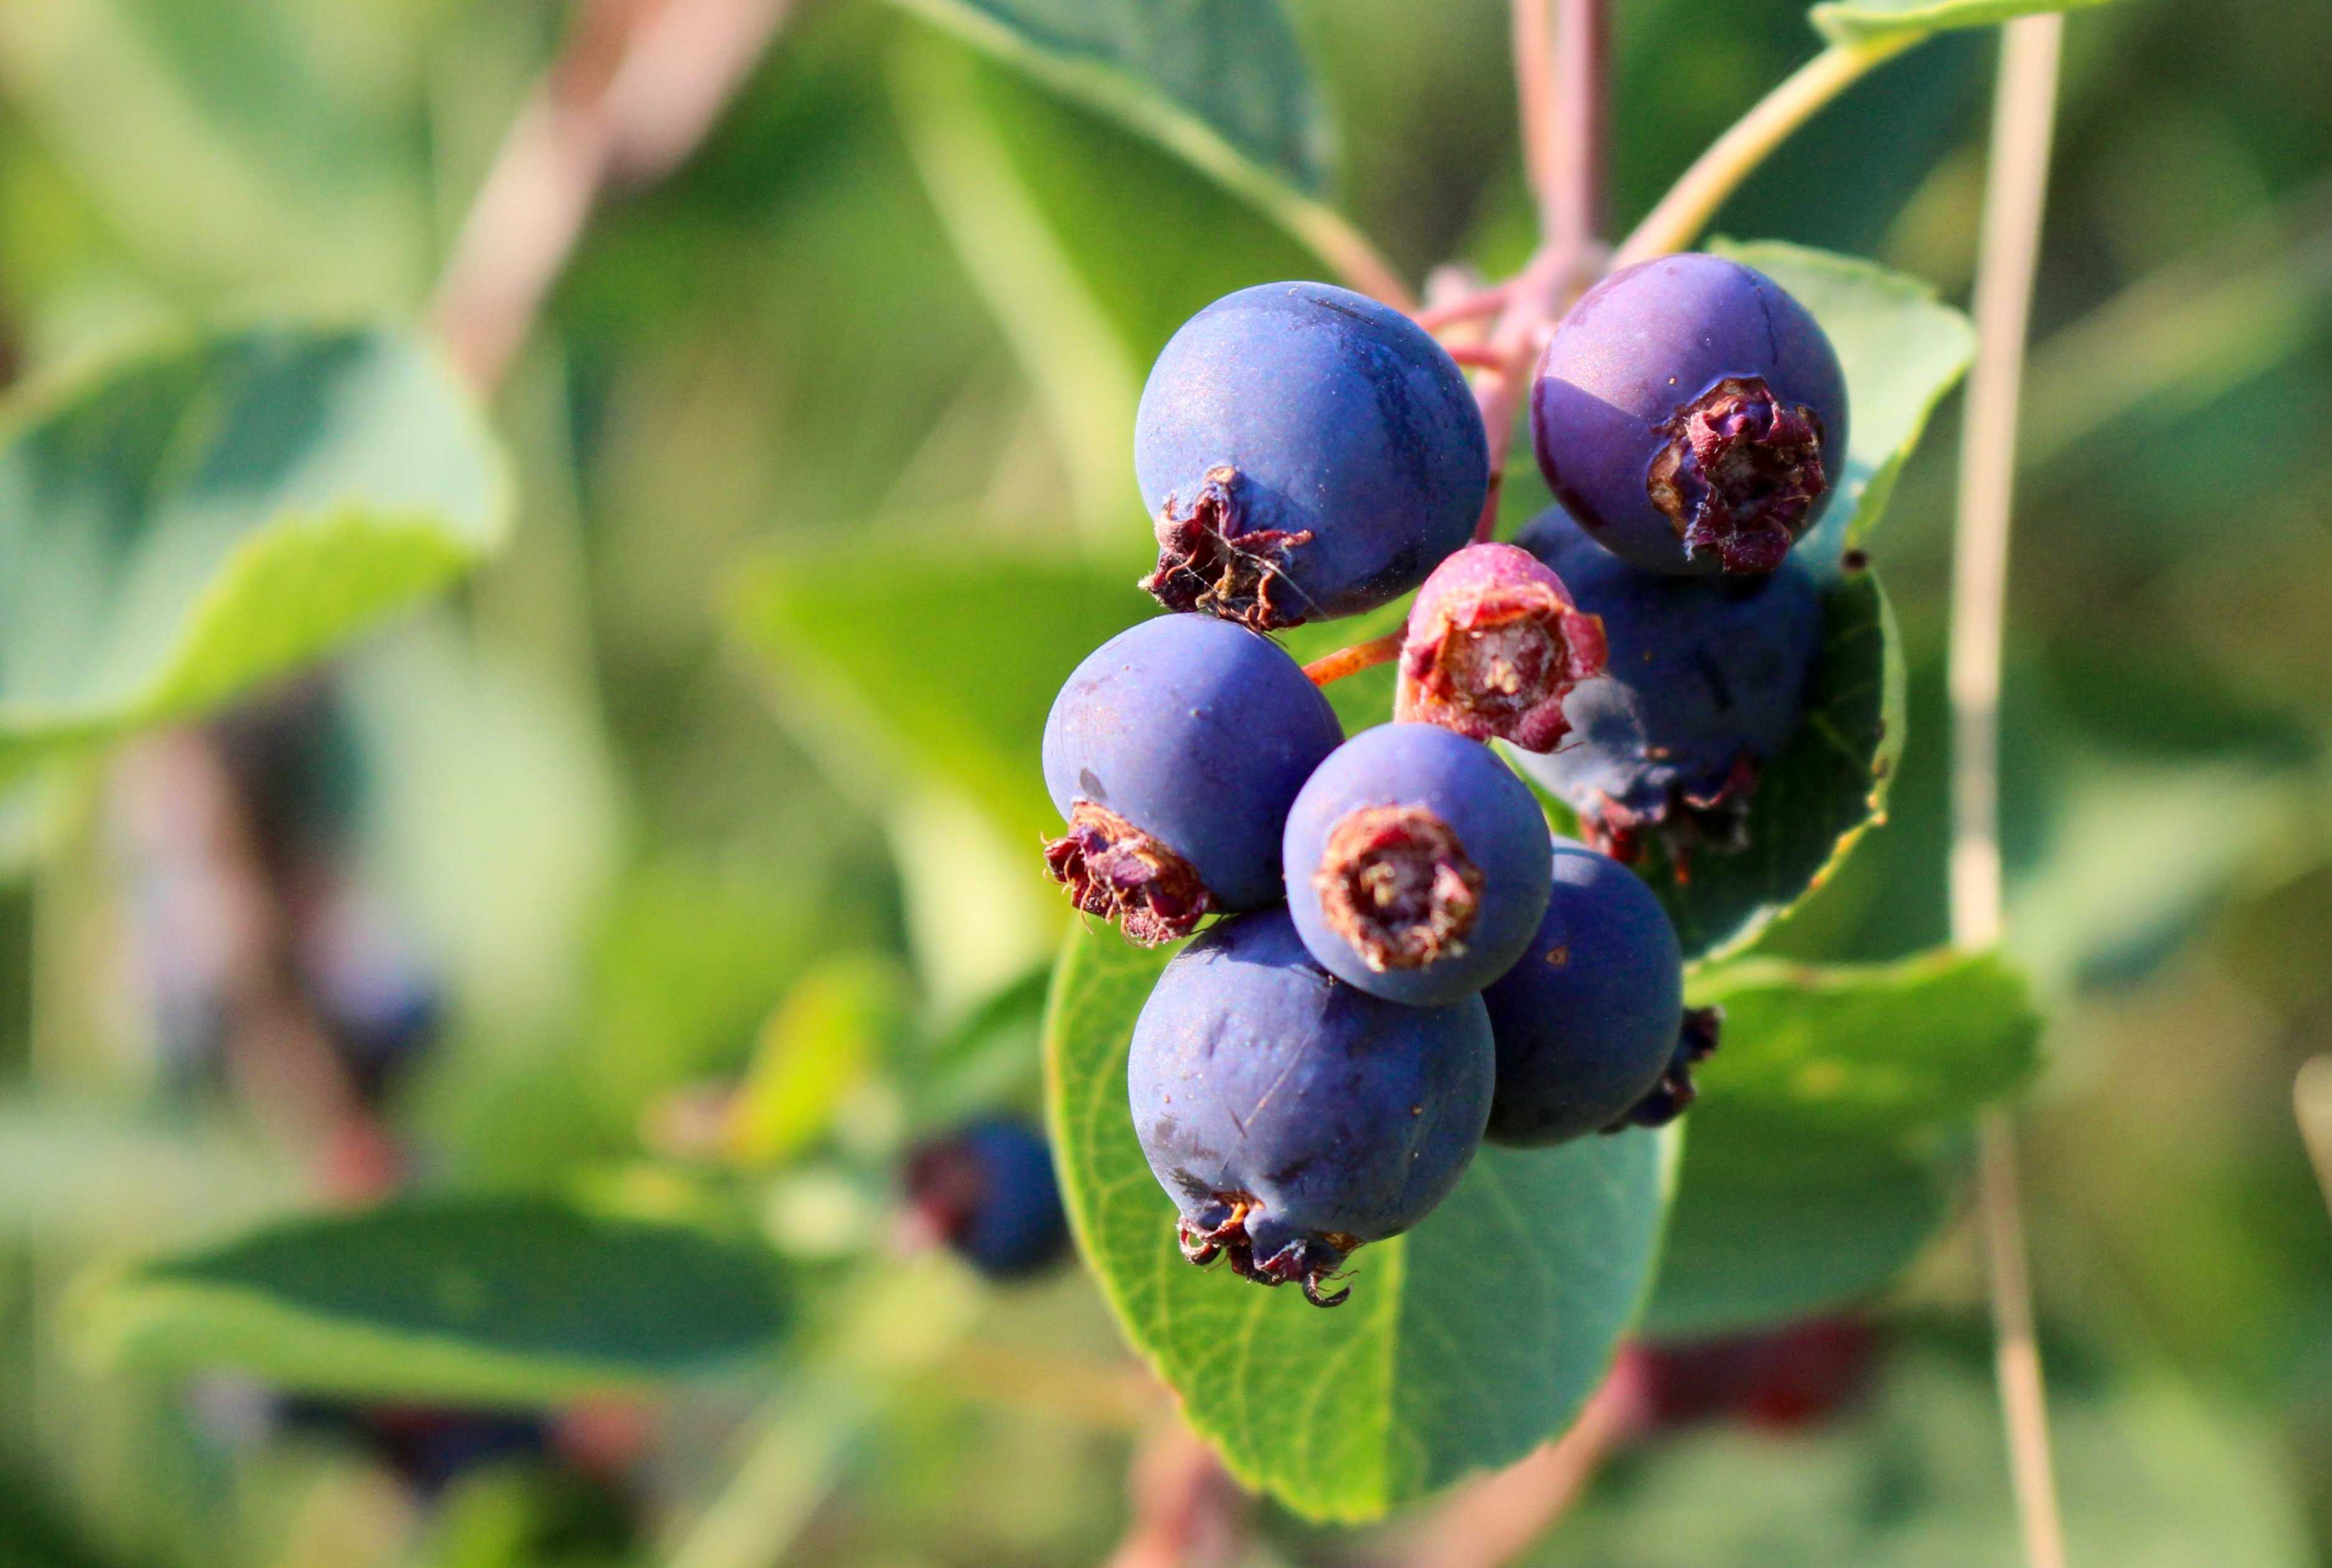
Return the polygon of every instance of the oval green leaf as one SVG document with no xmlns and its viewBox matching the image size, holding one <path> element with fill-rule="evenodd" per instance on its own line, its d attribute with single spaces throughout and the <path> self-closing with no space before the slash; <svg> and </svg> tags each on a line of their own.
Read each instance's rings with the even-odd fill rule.
<svg viewBox="0 0 2332 1568">
<path fill-rule="evenodd" d="M 1753 960 L 1695 977 L 1692 1000 L 1725 1008 L 1723 1047 L 1698 1072 L 1704 1094 L 1694 1111 L 1661 1271 L 1645 1324 L 1655 1334 L 1704 1334 L 1747 1329 L 1819 1311 L 1881 1288 L 1913 1260 L 1947 1218 L 1967 1122 L 1981 1107 L 2017 1091 L 2036 1071 L 2040 1022 L 2024 978 L 1995 955 L 1942 952 L 1891 965 L 1816 968 Z"/>
<path fill-rule="evenodd" d="M 1161 147 L 1266 217 L 1335 270 L 1390 296 L 1402 288 L 1362 235 L 1324 198 L 1331 140 L 1310 72 L 1277 0 L 891 0 L 1054 91 L 1108 117 Z"/>
<path fill-rule="evenodd" d="M 675 1222 L 602 1216 L 548 1198 L 409 1200 L 358 1214 L 298 1218 L 205 1250 L 144 1261 L 86 1283 L 79 1306 L 80 1344 L 99 1364 L 173 1373 L 226 1366 L 290 1389 L 522 1405 L 645 1385 L 732 1365 L 773 1344 L 787 1318 L 774 1259 L 760 1248 Z"/>
<path fill-rule="evenodd" d="M 1823 881 L 1881 810 L 1904 738 L 1905 670 L 1892 611 L 1874 573 L 1863 571 L 1830 579 L 1823 594 L 1825 632 L 1802 722 L 1795 735 L 1762 770 L 1750 803 L 1746 847 L 1735 852 L 1696 849 L 1681 867 L 1656 840 L 1649 840 L 1639 868 L 1668 908 L 1688 958 L 1702 959 L 1738 950 Z"/>
<path fill-rule="evenodd" d="M 2025 977 L 1996 954 L 1945 950 L 1893 964 L 1823 967 L 1753 959 L 1702 973 L 1690 984 L 1693 1003 L 1724 1008 L 1723 1048 L 1700 1073 L 1705 1088 L 1730 1106 L 1810 1129 L 1903 1136 L 1964 1121 L 2025 1084 L 2037 1069 L 2040 1020 Z"/>
<path fill-rule="evenodd" d="M 1129 1339 L 1181 1398 L 1183 1412 L 1239 1478 L 1312 1519 L 1368 1520 L 1477 1468 L 1510 1462 L 1567 1425 L 1604 1375 L 1618 1337 L 1634 1316 L 1653 1267 L 1671 1142 L 1636 1131 L 1547 1151 L 1484 1150 L 1450 1198 L 1414 1231 L 1357 1254 L 1349 1302 L 1331 1311 L 1185 1262 L 1174 1243 L 1174 1208 L 1144 1164 L 1128 1111 L 1124 1068 L 1134 1021 L 1167 955 L 1127 946 L 1112 929 L 1072 930 L 1056 973 L 1047 1029 L 1047 1111 L 1076 1236 Z"/>
<path fill-rule="evenodd" d="M 376 329 L 260 327 L 157 351 L 18 408 L 0 448 L 0 778 L 20 772 L 58 750 L 101 742 L 140 727 L 196 716 L 334 649 L 455 578 L 500 544 L 511 504 L 503 460 L 475 408 L 444 366 L 413 338 Z"/>
<path fill-rule="evenodd" d="M 1965 374 L 1975 348 L 1973 327 L 1963 313 L 1942 303 L 1926 282 L 1862 260 L 1777 242 L 1716 242 L 1710 249 L 1770 275 L 1814 315 L 1840 356 L 1851 399 L 1850 447 L 1833 499 L 1814 536 L 1800 547 L 1823 569 L 1833 566 L 1841 550 L 1865 541 L 1891 499 L 1903 465 L 1917 444 L 1935 408 Z"/>
<path fill-rule="evenodd" d="M 1277 0 L 892 0 L 898 5 L 1067 95 L 1113 116 L 1218 176 L 1269 176 L 1300 193 L 1316 193 L 1326 181 L 1329 139 L 1320 101 L 1293 30 Z"/>
<path fill-rule="evenodd" d="M 1808 16 L 1816 29 L 1833 43 L 1852 43 L 1926 34 L 1948 30 L 1993 25 L 2034 14 L 2083 10 L 2105 4 L 2109 0 L 1828 0 L 1811 8 Z"/>
</svg>

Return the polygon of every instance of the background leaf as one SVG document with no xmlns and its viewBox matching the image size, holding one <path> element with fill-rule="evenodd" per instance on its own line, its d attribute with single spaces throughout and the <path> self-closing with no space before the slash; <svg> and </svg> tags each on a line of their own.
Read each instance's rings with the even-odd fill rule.
<svg viewBox="0 0 2332 1568">
<path fill-rule="evenodd" d="M 1957 1179 L 1963 1128 L 1978 1108 L 2014 1091 L 2035 1071 L 2039 1019 L 2024 981 L 1995 955 L 1944 952 L 1891 965 L 1819 969 L 1753 961 L 1706 973 L 1692 983 L 1692 1001 L 1725 1008 L 1723 1046 L 1698 1074 L 1704 1095 L 1693 1109 L 1662 1267 L 1645 1325 L 1654 1334 L 1692 1334 L 1745 1328 L 1801 1316 L 1877 1291 L 1912 1260 L 1944 1221 Z"/>
<path fill-rule="evenodd" d="M 264 327 L 154 352 L 18 411 L 0 461 L 0 775 L 22 769 L 58 748 L 103 740 L 137 727 L 194 716 L 334 649 L 460 575 L 501 542 L 510 504 L 502 458 L 470 402 L 435 357 L 412 340 L 384 330 Z"/>
<path fill-rule="evenodd" d="M 1013 553 L 957 535 L 934 537 L 927 546 L 834 550 L 769 557 L 743 576 L 734 602 L 734 624 L 779 677 L 779 712 L 814 749 L 834 757 L 842 776 L 867 779 L 876 755 L 959 787 L 1022 843 L 1059 831 L 1037 767 L 1043 725 L 1055 696 L 1078 662 L 1113 633 L 1156 611 L 1128 573 L 1085 565 L 1073 555 L 1045 558 Z"/>
<path fill-rule="evenodd" d="M 1725 1106 L 1721 1096 L 1709 1096 L 1692 1110 L 1656 1288 L 1639 1326 L 1659 1336 L 1714 1335 L 1785 1322 L 1876 1293 L 1915 1259 L 1946 1219 L 1958 1179 L 1957 1165 L 1935 1155 L 1921 1155 L 1885 1140 L 1845 1135 L 1816 1135 Z"/>
<path fill-rule="evenodd" d="M 1602 1378 L 1618 1336 L 1634 1315 L 1653 1262 L 1664 1185 L 1662 1138 L 1635 1132 L 1547 1151 L 1483 1150 L 1451 1197 L 1415 1231 L 1356 1254 L 1352 1300 L 1332 1311 L 1185 1262 L 1174 1243 L 1172 1205 L 1144 1164 L 1127 1107 L 1124 1063 L 1134 1020 L 1166 956 L 1127 946 L 1113 931 L 1073 930 L 1057 970 L 1047 1036 L 1050 1121 L 1070 1212 L 1082 1245 L 1129 1337 L 1180 1396 L 1185 1415 L 1220 1451 L 1233 1472 L 1308 1517 L 1369 1519 L 1478 1468 L 1509 1462 L 1566 1425 Z"/>
<path fill-rule="evenodd" d="M 603 1217 L 546 1198 L 406 1200 L 363 1213 L 289 1221 L 211 1248 L 144 1261 L 89 1282 L 80 1314 L 81 1342 L 100 1363 L 173 1373 L 229 1366 L 288 1388 L 509 1404 L 544 1402 L 707 1372 L 766 1349 L 786 1318 L 773 1259 L 765 1251 L 677 1223 Z"/>
<path fill-rule="evenodd" d="M 2081 10 L 2106 4 L 2108 0 L 1829 0 L 1811 7 L 1809 15 L 1814 26 L 1832 42 L 1849 43 L 1904 33 L 1922 34 L 1945 30 L 1993 25 L 2029 14 Z"/>
<path fill-rule="evenodd" d="M 1722 1050 L 1701 1072 L 1706 1087 L 1740 1110 L 1817 1128 L 1880 1135 L 1909 1134 L 1964 1118 L 2017 1088 L 2035 1070 L 2040 1020 L 2024 979 L 1996 955 L 1943 952 L 1892 965 L 1822 968 L 1753 960 L 1704 973 L 1689 987 L 1695 1005 L 1718 1004 L 1725 1011 Z"/>
<path fill-rule="evenodd" d="M 1327 140 L 1320 107 L 1296 40 L 1276 0 L 893 0 L 898 5 L 1062 91 L 1116 117 L 1214 173 L 1238 160 L 1276 176 L 1299 193 L 1317 193 L 1326 178 Z"/>
</svg>

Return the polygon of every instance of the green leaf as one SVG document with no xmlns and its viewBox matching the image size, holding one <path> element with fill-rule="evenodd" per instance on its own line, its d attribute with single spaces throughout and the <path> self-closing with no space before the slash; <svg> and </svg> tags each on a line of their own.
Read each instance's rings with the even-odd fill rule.
<svg viewBox="0 0 2332 1568">
<path fill-rule="evenodd" d="M 1657 1284 L 1640 1326 L 1650 1335 L 1684 1336 L 1735 1332 L 1792 1319 L 1879 1291 L 1915 1259 L 1948 1216 L 1955 1168 L 1938 1155 L 1916 1153 L 1893 1141 L 1843 1134 L 1809 1136 L 1801 1128 L 1726 1105 L 1722 1096 L 1707 1096 L 1687 1117 L 1687 1134 Z"/>
<path fill-rule="evenodd" d="M 2035 1071 L 2039 1021 L 2023 978 L 1995 955 L 1942 952 L 1895 964 L 1821 969 L 1752 960 L 1696 977 L 1692 1000 L 1725 1007 L 1722 1048 L 1698 1072 L 1703 1093 L 1693 1112 L 1666 1250 L 1647 1327 L 1660 1334 L 1713 1333 L 1788 1319 L 1878 1290 L 1913 1260 L 1947 1216 L 1964 1126 L 1978 1109 L 2017 1090 Z"/>
<path fill-rule="evenodd" d="M 328 652 L 450 582 L 492 550 L 505 532 L 510 499 L 502 459 L 471 402 L 444 366 L 412 338 L 375 329 L 260 327 L 156 351 L 16 411 L 0 454 L 0 778 L 67 748 L 100 743 L 139 727 L 196 716 Z"/>
<path fill-rule="evenodd" d="M 900 6 L 1033 76 L 1054 90 L 1107 112 L 1220 177 L 1245 165 L 1244 177 L 1274 176 L 1297 192 L 1316 193 L 1325 181 L 1328 138 L 1317 96 L 1292 28 L 1276 0 L 892 0 Z"/>
<path fill-rule="evenodd" d="M 1974 328 L 1963 313 L 1941 303 L 1926 282 L 1864 261 L 1777 242 L 1717 242 L 1710 248 L 1771 276 L 1813 313 L 1839 355 L 1850 395 L 1850 448 L 1833 499 L 1813 537 L 1802 546 L 1817 564 L 1828 568 L 1843 548 L 1863 543 L 1890 500 L 1903 465 L 1917 444 L 1934 409 L 1966 372 L 1974 350 Z"/>
<path fill-rule="evenodd" d="M 1905 737 L 1905 673 L 1893 613 L 1874 573 L 1868 570 L 1830 579 L 1824 591 L 1825 633 L 1802 723 L 1794 736 L 1762 768 L 1750 804 L 1747 847 L 1735 853 L 1699 849 L 1690 854 L 1681 879 L 1668 851 L 1649 838 L 1640 869 L 1668 910 L 1688 958 L 1707 958 L 1740 949 L 1826 879 L 1880 811 Z"/>
<path fill-rule="evenodd" d="M 1703 974 L 1690 986 L 1695 1005 L 1720 1005 L 1725 1012 L 1722 1049 L 1699 1073 L 1707 1094 L 1742 1110 L 1794 1126 L 1871 1136 L 1907 1135 L 1964 1120 L 2022 1085 L 2037 1069 L 2040 1022 L 2024 977 L 1995 954 L 1945 951 L 1891 965 L 1824 968 L 1753 959 Z"/>
<path fill-rule="evenodd" d="M 1056 558 L 1008 554 L 963 529 L 917 545 L 892 537 L 867 546 L 770 556 L 744 574 L 734 600 L 734 624 L 774 675 L 779 712 L 844 776 L 880 783 L 867 765 L 873 759 L 959 788 L 1022 843 L 1058 832 L 1058 818 L 1046 796 L 1038 762 L 1042 731 L 1052 700 L 1076 664 L 1108 637 L 1156 610 L 1128 572 L 1089 565 L 1066 552 Z"/>
<path fill-rule="evenodd" d="M 2109 0 L 1827 0 L 1811 7 L 1808 16 L 1816 29 L 1835 43 L 1851 43 L 1910 35 L 1914 37 L 1942 31 L 1994 25 L 2029 14 L 2081 10 L 2105 4 Z"/>
<path fill-rule="evenodd" d="M 1055 92 L 1113 120 L 1163 148 L 1291 236 L 1330 269 L 1388 294 L 1401 288 L 1362 235 L 1323 198 L 1329 141 L 1306 67 L 1277 0 L 892 0 Z M 1155 250 L 1190 249 L 1165 243 L 1145 229 L 1135 232 Z M 1043 174 L 1022 158 L 1021 179 L 1041 186 Z M 1108 293 L 1110 285 L 1096 279 L 1094 292 Z"/>
<path fill-rule="evenodd" d="M 402 1202 L 362 1213 L 291 1220 L 215 1247 L 144 1261 L 87 1283 L 78 1305 L 81 1344 L 100 1364 L 177 1373 L 225 1365 L 290 1388 L 480 1402 L 530 1403 L 648 1384 L 731 1365 L 771 1345 L 786 1318 L 774 1259 L 760 1250 L 675 1222 L 600 1216 L 548 1198 L 441 1198 Z"/>
<path fill-rule="evenodd" d="M 1181 1398 L 1183 1413 L 1239 1478 L 1314 1519 L 1367 1520 L 1476 1468 L 1509 1462 L 1566 1425 L 1598 1383 L 1643 1294 L 1656 1250 L 1670 1142 L 1638 1132 L 1533 1153 L 1485 1148 L 1451 1197 L 1414 1231 L 1357 1254 L 1351 1301 L 1333 1311 L 1185 1262 L 1174 1243 L 1174 1208 L 1145 1166 L 1126 1106 L 1125 1061 L 1134 1020 L 1167 956 L 1127 946 L 1113 931 L 1072 930 L 1057 972 L 1047 1033 L 1049 1117 L 1067 1203 L 1079 1240 L 1129 1338 Z"/>
</svg>

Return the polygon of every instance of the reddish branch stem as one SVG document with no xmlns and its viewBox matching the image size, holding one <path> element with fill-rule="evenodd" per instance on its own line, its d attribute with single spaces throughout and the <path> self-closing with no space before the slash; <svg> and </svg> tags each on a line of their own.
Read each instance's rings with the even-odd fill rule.
<svg viewBox="0 0 2332 1568">
<path fill-rule="evenodd" d="M 1429 332 L 1438 332 L 1452 327 L 1486 318 L 1495 315 L 1504 307 L 1511 294 L 1511 284 L 1499 284 L 1438 304 L 1426 307 L 1415 313 L 1416 322 Z"/>
<path fill-rule="evenodd" d="M 1551 62 L 1516 54 L 1525 98 L 1534 91 L 1531 76 L 1551 73 L 1561 86 L 1553 108 L 1560 151 L 1550 157 L 1543 227 L 1547 238 L 1521 275 L 1514 280 L 1486 348 L 1486 366 L 1473 386 L 1489 444 L 1491 483 L 1475 537 L 1486 541 L 1493 535 L 1516 419 L 1538 355 L 1553 323 L 1602 264 L 1595 221 L 1601 204 L 1608 71 L 1608 27 L 1605 0 L 1556 0 Z"/>
</svg>

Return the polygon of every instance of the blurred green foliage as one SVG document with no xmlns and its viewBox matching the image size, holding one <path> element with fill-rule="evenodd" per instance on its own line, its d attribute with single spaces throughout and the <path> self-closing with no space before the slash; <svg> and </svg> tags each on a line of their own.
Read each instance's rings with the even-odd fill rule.
<svg viewBox="0 0 2332 1568">
<path fill-rule="evenodd" d="M 320 1160 L 233 1084 L 183 1082 L 131 936 L 148 892 L 93 770 L 10 804 L 51 850 L 0 910 L 0 1563 L 1094 1563 L 1123 1531 L 1125 1460 L 1156 1407 L 1087 1278 L 995 1292 L 941 1259 L 892 1264 L 896 1155 L 912 1131 L 982 1105 L 1036 1105 L 1036 1006 L 1064 913 L 1033 872 L 1035 716 L 1081 653 L 1142 608 L 1128 414 L 1149 356 L 1190 311 L 1235 284 L 1317 269 L 1289 232 L 1139 136 L 890 6 L 808 5 L 697 157 L 664 182 L 607 199 L 493 412 L 521 497 L 506 547 L 442 610 L 368 640 L 337 669 L 368 779 L 352 860 L 408 922 L 447 994 L 441 1047 L 387 1108 L 430 1190 L 527 1189 L 689 1235 L 764 1239 L 793 1276 L 798 1326 L 769 1362 L 636 1411 L 579 1412 L 563 1453 L 619 1451 L 608 1430 L 644 1429 L 611 1491 L 589 1465 L 490 1467 L 420 1512 L 346 1444 L 255 1440 L 231 1388 L 90 1373 L 66 1343 L 75 1280 L 157 1247 L 208 1246 L 314 1191 Z M 2102 1562 L 2332 1563 L 2332 1231 L 2292 1115 L 2293 1073 L 2332 1036 L 2327 473 L 2332 393 L 2332 100 L 2320 90 L 2332 14 L 2316 0 L 2136 1 L 2074 17 L 2034 348 L 2011 613 L 2006 786 L 2014 956 L 2041 989 L 2050 1061 L 2030 1118 L 2029 1202 L 2076 1554 Z M 560 44 L 565 8 L 479 0 L 53 0 L 0 8 L 0 375 L 46 380 L 141 338 L 269 316 L 414 318 L 517 105 Z M 1552 1563 L 1968 1563 L 2011 1549 L 1978 1334 L 1982 1285 L 1959 1210 L 1957 1146 L 1801 1138 L 1807 1182 L 1728 1132 L 1719 1069 L 1685 1156 L 1732 1171 L 1730 1206 L 1677 1212 L 1670 1257 L 1711 1257 L 1735 1300 L 1761 1259 L 1760 1223 L 1830 1241 L 1841 1276 L 1869 1284 L 1899 1348 L 1862 1412 L 1812 1436 L 1720 1431 L 1629 1451 L 1534 1560 Z M 1506 270 L 1529 248 L 1501 5 L 1302 0 L 1289 7 L 1336 142 L 1328 193 L 1410 277 L 1452 255 Z M 1718 231 L 1867 254 L 1963 299 L 1971 269 L 1990 38 L 1971 32 L 1905 55 L 1823 112 L 1726 205 Z M 1873 545 L 1905 632 L 1908 724 L 1883 827 L 1758 946 L 1758 958 L 1878 964 L 1942 941 L 1946 748 L 1941 662 L 1955 407 L 1946 402 Z M 1631 223 L 1699 147 L 1821 43 L 1789 3 L 1619 6 L 1612 222 Z M 772 1117 L 788 1159 L 739 1171 L 690 1127 L 693 1092 L 752 1071 L 758 1042 L 825 1015 L 865 1073 L 808 1074 Z M 1254 1559 L 1316 1562 L 1333 1548 L 1266 1510 Z M 1680 1271 L 1655 1326 L 1718 1321 Z M 1544 496 L 1525 470 L 1507 497 L 1509 525 Z"/>
</svg>

